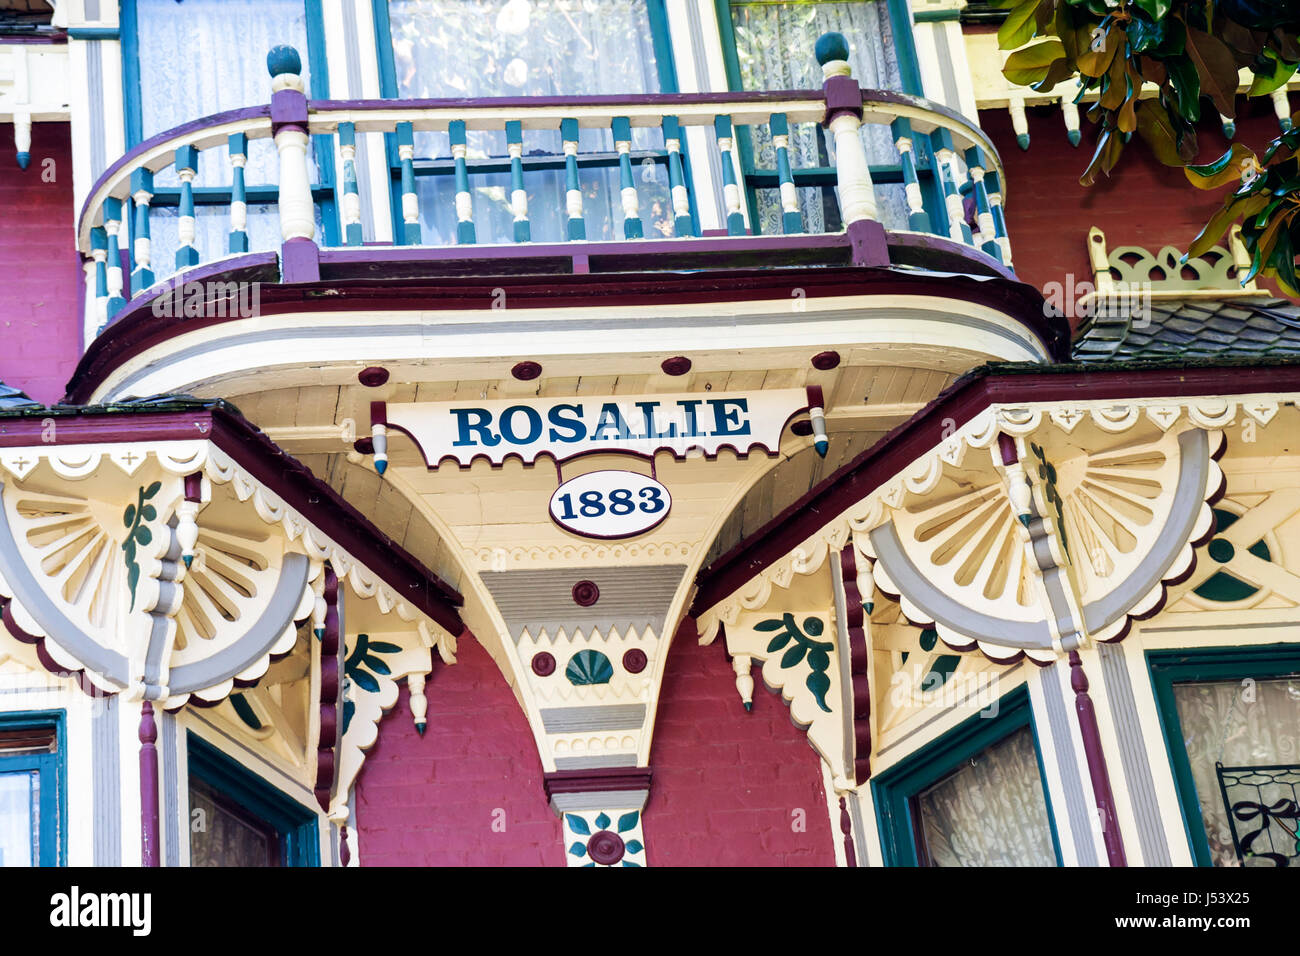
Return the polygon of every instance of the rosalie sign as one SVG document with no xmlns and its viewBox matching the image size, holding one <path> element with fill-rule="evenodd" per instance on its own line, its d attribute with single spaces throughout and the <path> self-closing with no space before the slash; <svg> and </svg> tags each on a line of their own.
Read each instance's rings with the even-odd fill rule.
<svg viewBox="0 0 1300 956">
<path fill-rule="evenodd" d="M 724 446 L 744 455 L 757 446 L 772 454 L 778 450 L 782 431 L 792 416 L 808 407 L 807 393 L 801 388 L 742 393 L 687 393 L 612 398 L 583 396 L 547 399 L 391 404 L 385 409 L 388 426 L 406 432 L 419 446 L 430 468 L 450 456 L 463 466 L 482 456 L 498 465 L 511 455 L 531 464 L 543 453 L 559 461 L 594 452 L 629 453 L 648 457 L 661 450 L 669 450 L 680 459 L 696 451 L 713 458 Z"/>
</svg>

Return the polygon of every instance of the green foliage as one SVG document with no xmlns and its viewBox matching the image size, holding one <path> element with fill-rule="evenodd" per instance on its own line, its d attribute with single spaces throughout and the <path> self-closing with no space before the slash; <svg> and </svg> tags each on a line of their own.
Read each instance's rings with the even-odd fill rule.
<svg viewBox="0 0 1300 956">
<path fill-rule="evenodd" d="M 780 662 L 781 669 L 786 669 L 797 666 L 806 658 L 811 671 L 806 680 L 806 685 L 823 711 L 831 712 L 825 698 L 832 684 L 826 672 L 829 666 L 829 652 L 835 648 L 833 643 L 817 641 L 810 639 L 820 635 L 824 628 L 823 622 L 815 617 L 805 618 L 802 631 L 791 613 L 785 613 L 782 618 L 765 620 L 754 625 L 757 631 L 777 631 L 767 646 L 767 652 L 771 653 L 786 648 Z"/>
<path fill-rule="evenodd" d="M 358 687 L 370 693 L 378 693 L 379 684 L 375 674 L 386 676 L 391 675 L 391 669 L 385 660 L 376 655 L 398 653 L 402 649 L 397 645 L 385 642 L 372 641 L 366 633 L 358 634 L 352 651 L 344 661 L 344 675 Z M 346 733 L 355 709 L 355 703 L 351 700 L 345 700 L 343 712 L 343 733 Z"/>
<path fill-rule="evenodd" d="M 127 567 L 127 581 L 131 599 L 130 609 L 133 609 L 140 573 L 140 566 L 137 560 L 137 546 L 148 546 L 153 540 L 152 532 L 144 523 L 157 519 L 157 512 L 155 507 L 147 502 L 158 494 L 161 489 L 161 482 L 155 481 L 146 488 L 142 486 L 138 491 L 137 503 L 127 506 L 124 513 L 124 524 L 128 531 L 121 546 Z"/>
<path fill-rule="evenodd" d="M 1198 153 L 1196 124 L 1202 118 L 1202 98 L 1209 98 L 1216 112 L 1233 119 L 1241 68 L 1255 75 L 1247 95 L 1266 95 L 1286 84 L 1300 65 L 1300 4 L 1258 0 L 1000 0 L 1009 13 L 998 35 L 1003 49 L 1014 49 L 1003 70 L 1009 81 L 1044 91 L 1071 77 L 1080 83 L 1079 97 L 1094 92 L 1098 99 L 1086 115 L 1100 127 L 1096 149 L 1080 180 L 1087 187 L 1114 169 L 1127 143 L 1135 132 L 1163 165 L 1187 167 L 1188 178 L 1202 190 L 1237 185 L 1188 252 L 1198 256 L 1215 244 L 1233 222 L 1243 220 L 1242 237 L 1253 261 L 1251 273 L 1274 277 L 1289 294 L 1296 295 L 1294 252 L 1300 248 L 1300 178 L 1296 174 L 1297 141 L 1290 130 L 1274 141 L 1262 159 L 1239 144 L 1217 162 L 1204 167 L 1188 166 Z M 1156 98 L 1140 98 L 1144 83 L 1159 88 Z"/>
</svg>

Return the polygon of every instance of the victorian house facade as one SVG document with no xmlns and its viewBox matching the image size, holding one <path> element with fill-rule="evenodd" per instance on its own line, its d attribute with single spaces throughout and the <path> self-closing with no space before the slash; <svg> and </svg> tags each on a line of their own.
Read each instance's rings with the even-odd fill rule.
<svg viewBox="0 0 1300 956">
<path fill-rule="evenodd" d="M 1238 238 L 1184 265 L 1179 253 L 1213 209 L 1142 156 L 1092 192 L 1077 185 L 1088 147 L 1072 91 L 1010 88 L 1000 74 L 995 12 L 954 0 L 63 0 L 0 2 L 1 254 L 12 282 L 0 312 L 0 836 L 3 865 L 1062 865 L 1295 865 L 1300 788 L 1300 308 L 1249 282 Z M 1291 117 L 1286 88 L 1204 138 L 1266 140 Z"/>
</svg>

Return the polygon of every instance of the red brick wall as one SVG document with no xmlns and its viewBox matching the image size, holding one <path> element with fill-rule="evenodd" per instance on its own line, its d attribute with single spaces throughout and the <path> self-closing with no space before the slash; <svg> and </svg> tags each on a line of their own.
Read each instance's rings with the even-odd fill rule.
<svg viewBox="0 0 1300 956">
<path fill-rule="evenodd" d="M 1069 145 L 1059 107 L 1028 109 L 1031 144 L 1027 151 L 1018 148 L 1006 109 L 982 111 L 978 121 L 997 147 L 1007 173 L 1008 193 L 1007 216 L 1015 269 L 1020 279 L 1040 289 L 1072 272 L 1076 282 L 1093 278 L 1085 246 L 1088 228 L 1098 226 L 1106 235 L 1108 247 L 1139 245 L 1154 253 L 1167 244 L 1184 251 L 1221 203 L 1225 191 L 1205 192 L 1192 187 L 1182 170 L 1161 166 L 1137 136 L 1125 149 L 1117 169 L 1088 189 L 1077 182 L 1090 160 L 1095 143 L 1095 127 L 1081 116 L 1083 139 L 1078 148 Z M 1236 139 L 1259 152 L 1280 131 L 1268 100 L 1239 101 L 1243 113 L 1238 117 Z M 1215 122 L 1203 122 L 1199 131 L 1200 162 L 1210 162 L 1230 147 Z"/>
<path fill-rule="evenodd" d="M 735 675 L 721 645 L 699 647 L 693 624 L 688 620 L 672 644 L 663 682 L 652 753 L 653 783 L 644 823 L 650 865 L 715 865 L 754 866 L 835 865 L 834 845 L 817 756 L 801 731 L 793 725 L 782 697 L 765 691 L 757 668 L 753 712 L 746 713 L 735 689 Z M 792 825 L 801 817 L 805 832 L 796 832 Z"/>
<path fill-rule="evenodd" d="M 386 718 L 357 783 L 356 809 L 363 865 L 565 865 L 559 824 L 543 795 L 541 764 L 524 716 L 497 667 L 476 641 L 464 640 L 455 667 L 437 665 L 427 687 L 429 727 L 423 740 L 414 732 L 406 691 Z M 699 647 L 691 626 L 674 641 L 663 685 L 652 759 L 654 779 L 644 823 L 650 865 L 834 865 L 834 845 L 817 758 L 778 695 L 767 693 L 758 679 L 753 713 L 746 714 L 734 690 L 734 675 L 721 646 Z M 492 831 L 493 812 L 504 809 L 505 832 Z"/>
<path fill-rule="evenodd" d="M 0 125 L 0 207 L 6 210 L 4 229 L 0 231 L 0 273 L 5 279 L 4 295 L 0 297 L 0 381 L 20 389 L 48 404 L 60 400 L 80 354 L 81 319 L 79 311 L 79 293 L 84 281 L 75 247 L 70 131 L 67 123 L 38 123 L 33 126 L 31 161 L 25 172 L 17 167 L 11 125 Z M 54 181 L 45 183 L 42 175 L 49 168 Z M 44 162 L 53 158 L 53 168 Z"/>
<path fill-rule="evenodd" d="M 461 640 L 455 666 L 436 665 L 427 685 L 428 729 L 423 739 L 415 732 L 405 688 L 394 708 L 381 723 L 378 740 L 370 752 L 356 785 L 356 811 L 360 840 L 360 862 L 365 865 L 438 866 L 564 866 L 559 820 L 548 807 L 543 791 L 541 762 L 526 719 L 498 667 L 475 639 Z M 494 810 L 504 810 L 504 832 L 493 831 Z"/>
</svg>

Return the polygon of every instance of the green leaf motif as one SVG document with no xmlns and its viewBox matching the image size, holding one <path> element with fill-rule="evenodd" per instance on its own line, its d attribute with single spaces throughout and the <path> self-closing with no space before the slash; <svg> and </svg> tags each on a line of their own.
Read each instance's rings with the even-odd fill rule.
<svg viewBox="0 0 1300 956">
<path fill-rule="evenodd" d="M 787 631 L 775 637 L 767 644 L 767 653 L 774 653 L 787 645 L 795 636 L 791 633 Z"/>
<path fill-rule="evenodd" d="M 806 685 L 813 695 L 820 708 L 825 712 L 830 713 L 831 709 L 826 702 L 826 695 L 830 689 L 831 681 L 827 674 L 819 671 L 811 673 L 806 680 Z"/>
<path fill-rule="evenodd" d="M 152 533 L 147 526 L 141 525 L 135 529 L 134 535 L 137 541 L 142 545 L 147 545 L 151 543 L 153 538 Z"/>
<path fill-rule="evenodd" d="M 595 819 L 594 823 L 599 829 L 603 830 L 607 828 L 611 822 L 609 817 L 602 811 Z"/>
<path fill-rule="evenodd" d="M 619 833 L 627 832 L 635 828 L 639 819 L 639 811 L 631 811 L 620 816 L 618 822 L 617 829 Z M 629 850 L 636 841 L 631 841 L 628 845 Z M 639 853 L 639 849 L 630 851 Z"/>
<path fill-rule="evenodd" d="M 591 831 L 588 822 L 582 817 L 571 813 L 565 815 L 565 820 L 573 833 L 583 835 L 590 835 Z"/>
<path fill-rule="evenodd" d="M 579 841 L 575 841 L 569 848 L 569 853 L 577 857 L 581 858 L 586 856 L 587 850 L 585 844 Z"/>
<path fill-rule="evenodd" d="M 777 630 L 785 626 L 785 622 L 780 619 L 768 619 L 760 622 L 754 625 L 754 629 L 758 631 L 772 631 Z"/>
<path fill-rule="evenodd" d="M 391 674 L 390 667 L 380 658 L 369 654 L 362 659 L 362 663 L 366 665 L 377 674 L 387 676 Z"/>
<path fill-rule="evenodd" d="M 155 481 L 144 490 L 142 496 L 145 499 L 153 498 L 161 489 L 161 481 Z"/>
<path fill-rule="evenodd" d="M 147 521 L 151 521 L 156 519 L 157 515 L 156 509 L 151 505 L 145 505 L 141 510 L 142 520 Z"/>
<path fill-rule="evenodd" d="M 799 643 L 788 649 L 783 656 L 781 660 L 781 666 L 784 670 L 795 666 L 801 662 L 807 652 L 807 646 L 801 643 Z"/>
<path fill-rule="evenodd" d="M 629 841 L 625 844 L 626 850 L 629 854 L 640 854 L 644 849 L 644 845 L 639 841 L 634 839 Z"/>
<path fill-rule="evenodd" d="M 136 515 L 136 509 L 134 505 L 128 505 L 124 513 L 124 524 L 128 529 L 132 528 L 135 523 Z"/>
<path fill-rule="evenodd" d="M 370 693 L 377 693 L 379 690 L 379 684 L 375 677 L 362 669 L 358 668 L 348 675 L 358 686 Z"/>
</svg>

